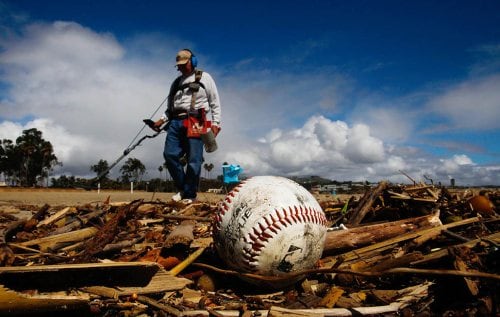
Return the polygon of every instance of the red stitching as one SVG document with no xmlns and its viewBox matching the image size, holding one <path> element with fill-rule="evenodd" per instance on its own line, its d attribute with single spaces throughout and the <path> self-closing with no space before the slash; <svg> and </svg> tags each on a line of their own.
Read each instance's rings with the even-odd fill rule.
<svg viewBox="0 0 500 317">
<path fill-rule="evenodd" d="M 237 185 L 228 193 L 224 199 L 219 205 L 218 211 L 217 213 L 221 216 L 216 220 L 220 222 L 221 222 L 222 218 L 229 209 L 232 202 L 232 198 L 234 198 L 241 188 L 248 180 L 244 180 L 246 181 L 242 181 Z"/>
<path fill-rule="evenodd" d="M 324 226 L 327 224 L 327 220 L 323 213 L 310 207 L 294 206 L 294 208 L 290 207 L 288 209 L 284 208 L 281 210 L 275 208 L 274 212 L 263 217 L 264 221 L 267 225 L 267 228 L 260 222 L 257 223 L 243 240 L 250 245 L 244 248 L 244 259 L 246 266 L 253 268 L 257 268 L 257 258 L 267 243 L 269 239 L 273 238 L 280 230 L 295 223 L 312 223 Z"/>
</svg>

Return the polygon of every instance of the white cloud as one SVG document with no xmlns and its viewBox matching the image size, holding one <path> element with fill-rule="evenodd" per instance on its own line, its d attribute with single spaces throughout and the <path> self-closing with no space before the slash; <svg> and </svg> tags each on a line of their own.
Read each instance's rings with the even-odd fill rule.
<svg viewBox="0 0 500 317">
<path fill-rule="evenodd" d="M 458 174 L 457 173 L 465 168 L 471 167 L 474 165 L 471 160 L 470 158 L 465 155 L 454 155 L 452 158 L 448 159 L 442 159 L 440 160 L 441 164 L 438 168 L 437 170 L 442 174 L 450 175 L 454 174 Z"/>
<path fill-rule="evenodd" d="M 252 157 L 258 162 L 248 162 L 248 152 L 244 150 L 231 153 L 230 158 L 237 162 L 247 161 L 250 166 L 247 171 L 256 174 L 262 174 L 261 165 L 268 171 L 270 165 L 274 171 L 284 174 L 293 175 L 310 174 L 335 176 L 338 170 L 353 172 L 359 169 L 358 164 L 369 164 L 379 162 L 384 159 L 384 150 L 382 141 L 370 135 L 369 127 L 359 124 L 351 128 L 344 122 L 338 121 L 332 121 L 322 116 L 313 116 L 299 129 L 285 131 L 274 129 L 262 140 L 258 150 L 260 155 Z"/>
<path fill-rule="evenodd" d="M 16 138 L 20 136 L 22 134 L 23 128 L 21 124 L 14 122 L 9 121 L 5 121 L 0 123 L 0 130 L 1 132 L 0 139 L 8 139 L 14 142 L 15 142 Z"/>
<path fill-rule="evenodd" d="M 42 138 L 50 142 L 53 146 L 55 155 L 56 155 L 59 161 L 66 162 L 73 160 L 78 159 L 78 164 L 87 164 L 85 160 L 86 156 L 82 149 L 86 149 L 91 148 L 91 140 L 83 136 L 73 135 L 64 127 L 56 124 L 51 119 L 37 119 L 28 122 L 24 125 L 7 121 L 0 123 L 0 128 L 2 131 L 2 138 L 10 139 L 15 142 L 16 138 L 22 135 L 22 131 L 34 128 L 42 132 Z"/>
<path fill-rule="evenodd" d="M 348 158 L 355 163 L 374 163 L 383 160 L 384 156 L 384 150 L 382 141 L 371 136 L 370 134 L 369 127 L 361 124 L 357 124 L 351 129 L 350 134 L 347 140 L 346 149 L 346 153 Z"/>
<path fill-rule="evenodd" d="M 476 79 L 469 80 L 449 88 L 442 94 L 433 99 L 429 104 L 432 111 L 442 116 L 450 122 L 452 128 L 459 129 L 470 129 L 479 130 L 500 129 L 500 124 L 498 120 L 500 116 L 500 90 L 497 88 L 500 87 L 500 74 Z"/>
<path fill-rule="evenodd" d="M 427 115 L 419 105 L 418 105 L 422 96 L 419 94 L 413 94 L 408 96 L 398 97 L 392 97 L 384 96 L 379 93 L 365 93 L 355 105 L 349 115 L 350 120 L 368 125 L 372 134 L 388 143 L 394 143 L 403 144 L 411 140 L 421 118 Z"/>
</svg>

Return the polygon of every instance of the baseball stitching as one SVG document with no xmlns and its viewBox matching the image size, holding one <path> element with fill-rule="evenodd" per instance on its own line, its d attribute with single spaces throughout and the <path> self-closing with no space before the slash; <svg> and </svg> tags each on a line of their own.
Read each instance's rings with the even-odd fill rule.
<svg viewBox="0 0 500 317">
<path fill-rule="evenodd" d="M 215 224 L 214 229 L 215 233 L 219 232 L 221 227 L 222 218 L 229 209 L 232 202 L 232 201 L 239 191 L 242 186 L 246 183 L 246 181 L 242 181 L 232 189 L 226 196 L 224 200 L 219 208 L 219 212 L 214 215 L 215 220 Z"/>
<path fill-rule="evenodd" d="M 245 242 L 247 245 L 243 250 L 243 255 L 245 263 L 247 264 L 249 268 L 254 269 L 258 266 L 258 262 L 257 257 L 261 254 L 262 250 L 266 245 L 269 240 L 276 236 L 279 231 L 294 224 L 306 223 L 326 226 L 327 222 L 326 218 L 322 212 L 310 207 L 298 206 L 291 206 L 287 208 L 276 209 L 271 213 L 263 217 L 263 221 L 258 222 L 244 238 Z"/>
</svg>

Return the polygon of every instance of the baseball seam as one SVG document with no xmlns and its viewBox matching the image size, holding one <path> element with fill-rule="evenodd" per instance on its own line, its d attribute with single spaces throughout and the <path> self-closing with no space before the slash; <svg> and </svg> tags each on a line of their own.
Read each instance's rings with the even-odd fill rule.
<svg viewBox="0 0 500 317">
<path fill-rule="evenodd" d="M 229 209 L 231 204 L 233 200 L 239 192 L 241 188 L 246 182 L 247 181 L 242 181 L 237 185 L 228 193 L 219 207 L 219 212 L 215 213 L 214 218 L 215 225 L 214 226 L 214 233 L 216 233 L 220 231 L 221 227 L 222 218 Z"/>
<path fill-rule="evenodd" d="M 243 256 L 245 263 L 249 269 L 255 269 L 258 265 L 258 261 L 257 257 L 261 254 L 268 241 L 277 235 L 279 231 L 294 224 L 305 223 L 326 226 L 327 224 L 327 220 L 322 211 L 317 210 L 311 207 L 297 206 L 290 206 L 287 208 L 277 209 L 265 216 L 256 224 L 244 238 L 247 245 L 243 250 Z"/>
</svg>

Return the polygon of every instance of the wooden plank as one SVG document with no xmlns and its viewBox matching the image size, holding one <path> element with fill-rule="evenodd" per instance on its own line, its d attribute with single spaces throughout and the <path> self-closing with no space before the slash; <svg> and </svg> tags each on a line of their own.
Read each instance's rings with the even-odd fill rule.
<svg viewBox="0 0 500 317">
<path fill-rule="evenodd" d="M 3 315 L 13 314 L 20 315 L 21 312 L 24 316 L 34 312 L 39 313 L 44 312 L 69 311 L 75 309 L 88 307 L 89 297 L 85 295 L 77 296 L 71 296 L 59 294 L 57 295 L 47 295 L 41 294 L 31 295 L 17 292 L 0 285 L 0 314 Z"/>
<path fill-rule="evenodd" d="M 99 287 L 110 288 L 118 287 L 117 295 L 145 294 L 179 290 L 192 283 L 189 279 L 174 277 L 156 263 L 152 262 L 113 262 L 111 263 L 94 263 L 53 265 L 18 267 L 0 267 L 0 282 L 9 287 L 18 289 L 55 288 L 63 289 L 78 288 L 91 292 Z M 8 282 L 14 286 L 7 285 Z"/>
</svg>

